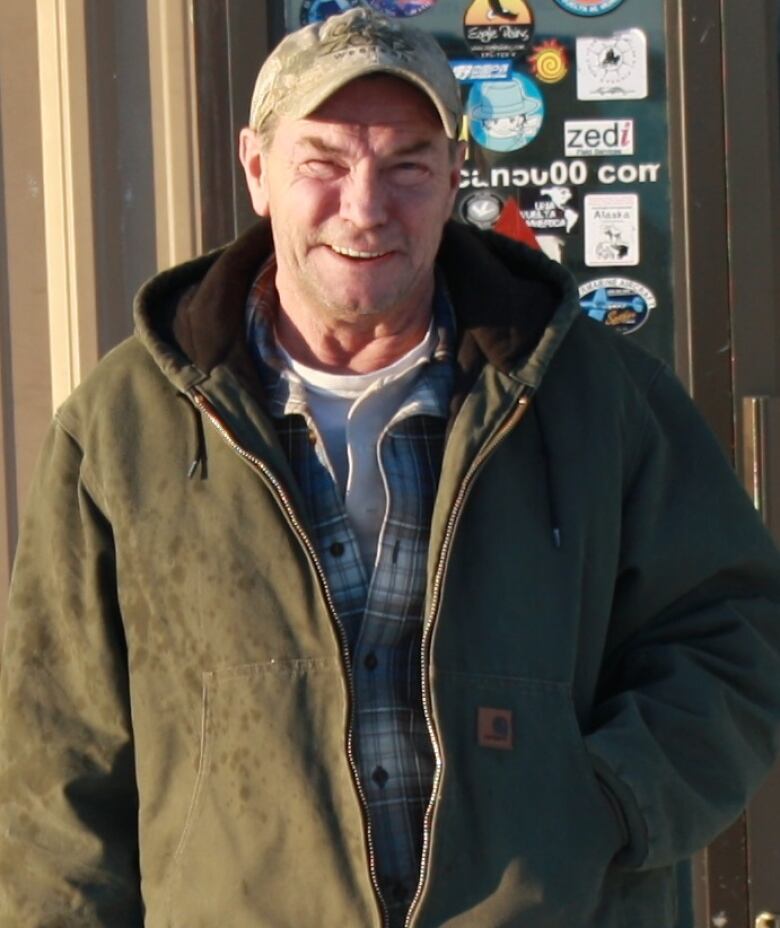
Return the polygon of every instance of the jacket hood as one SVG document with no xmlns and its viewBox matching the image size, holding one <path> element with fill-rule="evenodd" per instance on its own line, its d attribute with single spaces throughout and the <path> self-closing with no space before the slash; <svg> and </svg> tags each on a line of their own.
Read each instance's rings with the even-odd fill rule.
<svg viewBox="0 0 780 928">
<path fill-rule="evenodd" d="M 576 283 L 565 269 L 542 253 L 492 232 L 483 232 L 450 220 L 445 227 L 436 263 L 442 272 L 457 319 L 459 343 L 458 358 L 461 386 L 471 382 L 486 361 L 508 376 L 536 390 L 549 363 L 580 312 Z M 270 223 L 263 219 L 227 246 L 163 272 L 150 280 L 137 295 L 134 311 L 136 333 L 165 375 L 182 391 L 205 379 L 214 367 L 227 362 L 257 390 L 259 383 L 245 338 L 245 302 L 258 268 L 273 248 Z"/>
</svg>

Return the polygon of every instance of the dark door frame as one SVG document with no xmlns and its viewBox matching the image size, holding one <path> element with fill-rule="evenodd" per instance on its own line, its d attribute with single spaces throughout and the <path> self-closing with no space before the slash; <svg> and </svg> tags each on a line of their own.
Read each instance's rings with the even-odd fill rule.
<svg viewBox="0 0 780 928">
<path fill-rule="evenodd" d="M 778 0 L 667 0 L 671 134 L 672 142 L 675 313 L 678 371 L 780 543 L 780 413 L 780 293 L 778 289 L 780 153 L 778 94 Z M 762 912 L 780 913 L 780 893 L 777 882 L 780 860 L 775 824 L 780 818 L 780 769 L 776 769 L 747 812 L 693 862 L 697 928 L 753 928 Z"/>
</svg>

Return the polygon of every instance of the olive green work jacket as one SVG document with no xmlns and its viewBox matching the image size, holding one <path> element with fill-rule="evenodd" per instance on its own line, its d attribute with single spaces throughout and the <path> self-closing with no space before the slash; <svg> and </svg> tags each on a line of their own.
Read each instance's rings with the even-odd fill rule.
<svg viewBox="0 0 780 928">
<path fill-rule="evenodd" d="M 580 314 L 574 281 L 558 265 L 504 238 L 450 225 L 438 258 L 459 321 L 458 381 L 432 525 L 422 649 L 424 706 L 438 765 L 425 831 L 420 886 L 408 920 L 416 928 L 672 928 L 675 908 L 672 868 L 735 818 L 775 756 L 780 711 L 780 572 L 777 554 L 724 458 L 682 389 L 664 365 Z M 263 406 L 244 334 L 246 288 L 272 243 L 263 223 L 229 247 L 158 276 L 138 296 L 135 335 L 107 356 L 57 413 L 38 466 L 19 543 L 0 685 L 0 927 L 5 928 L 336 928 L 381 926 L 383 912 L 372 880 L 372 851 L 350 751 L 351 683 L 346 650 L 291 472 Z"/>
</svg>

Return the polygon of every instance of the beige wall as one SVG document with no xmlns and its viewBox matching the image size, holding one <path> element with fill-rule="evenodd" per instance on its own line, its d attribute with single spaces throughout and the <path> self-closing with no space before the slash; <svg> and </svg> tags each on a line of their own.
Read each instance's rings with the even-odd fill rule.
<svg viewBox="0 0 780 928">
<path fill-rule="evenodd" d="M 4 596 L 16 536 L 19 512 L 28 488 L 32 468 L 51 409 L 51 387 L 48 343 L 47 284 L 44 218 L 41 129 L 38 84 L 37 34 L 35 4 L 27 0 L 4 0 L 0 7 L 0 402 L 2 409 L 0 428 L 0 596 Z"/>
<path fill-rule="evenodd" d="M 2 0 L 0 7 L 0 633 L 4 622 L 8 582 L 19 522 L 39 448 L 54 409 L 108 349 L 132 331 L 131 299 L 141 282 L 159 268 L 195 254 L 201 246 L 192 10 L 189 0 Z"/>
</svg>

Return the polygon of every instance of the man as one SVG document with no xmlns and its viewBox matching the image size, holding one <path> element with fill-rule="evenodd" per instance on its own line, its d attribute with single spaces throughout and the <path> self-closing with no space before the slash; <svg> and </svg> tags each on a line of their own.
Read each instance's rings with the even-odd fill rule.
<svg viewBox="0 0 780 928">
<path fill-rule="evenodd" d="M 674 922 L 673 867 L 733 820 L 773 758 L 780 701 L 780 570 L 774 548 L 684 392 L 664 366 L 583 316 L 570 275 L 545 257 L 505 239 L 448 222 L 461 168 L 458 91 L 444 56 L 426 36 L 357 9 L 291 35 L 267 61 L 258 79 L 240 154 L 259 224 L 230 246 L 160 275 L 143 289 L 136 306 L 137 334 L 109 355 L 60 410 L 44 451 L 19 545 L 0 696 L 0 925 L 4 926 L 474 926 L 670 927 Z"/>
</svg>

